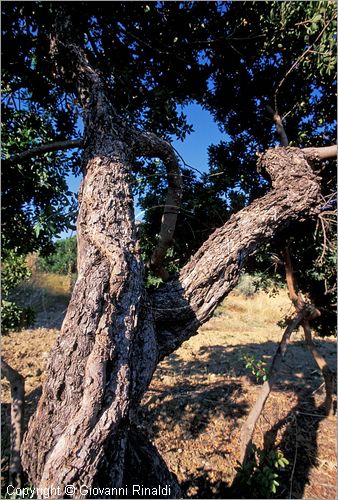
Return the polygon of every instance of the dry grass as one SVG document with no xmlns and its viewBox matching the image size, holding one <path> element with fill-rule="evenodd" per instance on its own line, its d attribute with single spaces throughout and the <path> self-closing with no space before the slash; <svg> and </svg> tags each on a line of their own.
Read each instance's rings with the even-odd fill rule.
<svg viewBox="0 0 338 500">
<path fill-rule="evenodd" d="M 42 328 L 60 328 L 70 297 L 70 281 L 69 277 L 52 273 L 45 273 L 33 272 L 32 276 L 28 281 L 21 284 L 13 295 L 13 299 L 20 305 L 26 307 L 31 307 L 36 313 L 36 320 L 35 327 Z"/>
<path fill-rule="evenodd" d="M 265 329 L 269 326 L 274 326 L 286 313 L 291 311 L 290 300 L 286 290 L 282 289 L 278 294 L 270 295 L 263 292 L 257 292 L 254 296 L 246 298 L 235 291 L 226 298 L 217 312 L 222 314 L 231 321 L 232 329 L 239 331 L 254 327 L 264 328 Z"/>
<path fill-rule="evenodd" d="M 247 344 L 252 346 L 254 338 L 260 347 L 264 344 L 269 344 L 272 339 L 274 342 L 281 337 L 283 330 L 277 324 L 284 316 L 292 311 L 286 290 L 282 290 L 278 293 L 270 296 L 264 292 L 260 292 L 251 297 L 246 297 L 239 294 L 236 290 L 231 293 L 216 310 L 214 317 L 201 327 L 199 334 L 183 344 L 182 348 L 174 354 L 184 359 L 194 353 L 200 352 L 201 346 L 205 350 L 210 347 L 217 345 L 227 346 L 229 349 Z M 296 332 L 294 338 L 301 338 L 300 334 Z M 272 345 L 268 345 L 268 354 L 270 354 Z M 248 353 L 252 350 L 248 346 Z"/>
</svg>

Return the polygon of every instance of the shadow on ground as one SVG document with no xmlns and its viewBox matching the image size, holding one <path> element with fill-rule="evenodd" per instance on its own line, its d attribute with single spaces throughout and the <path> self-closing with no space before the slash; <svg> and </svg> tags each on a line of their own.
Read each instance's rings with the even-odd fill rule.
<svg viewBox="0 0 338 500">
<path fill-rule="evenodd" d="M 248 414 L 256 396 L 251 398 L 247 391 L 258 393 L 260 384 L 245 366 L 243 355 L 252 355 L 269 363 L 278 346 L 277 342 L 269 341 L 264 343 L 226 346 L 202 346 L 193 359 L 185 360 L 175 353 L 171 355 L 160 365 L 155 373 L 154 381 L 144 401 L 140 418 L 146 428 L 151 439 L 160 438 L 163 432 L 170 432 L 179 426 L 182 443 L 188 439 L 190 446 L 204 432 L 208 433 L 208 425 L 218 416 L 231 420 L 235 427 L 237 421 Z M 264 443 L 266 451 L 275 443 L 277 432 L 282 430 L 282 438 L 279 442 L 279 448 L 290 463 L 285 471 L 279 472 L 278 498 L 302 498 L 312 468 L 317 466 L 317 433 L 320 422 L 325 418 L 325 412 L 321 404 L 315 401 L 313 394 L 321 392 L 322 376 L 303 342 L 297 341 L 289 346 L 274 392 L 280 396 L 280 404 L 290 406 L 287 416 L 279 421 L 277 411 L 268 417 L 273 423 L 265 433 Z M 182 486 L 186 492 L 193 487 L 197 488 L 198 493 L 194 498 L 248 498 L 248 490 L 250 498 L 263 498 L 247 484 L 233 487 L 220 477 L 212 480 L 204 467 L 199 467 L 192 474 L 188 472 Z M 320 339 L 316 343 L 320 350 L 325 356 L 332 370 L 336 373 L 336 355 L 334 342 Z M 166 451 L 180 452 L 177 443 L 172 448 Z M 320 396 L 324 402 L 325 393 Z M 247 381 L 244 390 L 243 380 Z"/>
<path fill-rule="evenodd" d="M 179 443 L 187 442 L 192 452 L 200 453 L 198 441 L 201 437 L 214 442 L 213 454 L 224 457 L 227 449 L 224 445 L 229 443 L 243 421 L 251 407 L 259 388 L 255 378 L 245 366 L 243 355 L 252 355 L 269 363 L 278 346 L 275 341 L 230 345 L 202 346 L 194 352 L 186 351 L 184 359 L 179 352 L 172 354 L 161 363 L 155 373 L 153 382 L 143 401 L 138 420 L 139 425 L 145 429 L 151 440 L 155 440 L 165 434 L 168 444 L 167 452 L 172 452 L 175 460 L 180 456 Z M 286 417 L 278 419 L 278 410 L 271 417 L 271 427 L 263 430 L 266 449 L 275 441 L 278 432 L 284 430 L 279 446 L 290 463 L 285 472 L 280 474 L 279 498 L 302 498 L 312 469 L 318 465 L 318 430 L 324 419 L 324 411 L 314 394 L 318 396 L 322 382 L 321 375 L 305 345 L 298 340 L 289 346 L 275 391 L 277 395 L 276 405 L 286 405 Z M 211 478 L 206 466 L 195 466 L 187 460 L 187 469 L 181 484 L 185 492 L 195 487 L 199 493 L 189 493 L 192 498 L 255 498 L 249 485 L 237 489 L 231 488 L 231 481 L 227 481 L 222 470 L 215 468 L 215 477 Z M 336 361 L 335 342 L 321 339 L 314 341 L 326 358 L 331 368 L 336 372 Z M 52 303 L 59 314 L 70 297 L 66 294 L 54 294 L 44 290 L 49 312 Z M 8 428 L 10 407 L 5 404 L 2 409 L 2 448 L 5 453 L 9 448 Z M 37 387 L 26 396 L 26 425 L 36 406 L 42 390 Z M 216 419 L 227 423 L 222 432 L 222 443 L 216 442 L 211 426 Z M 233 470 L 235 460 L 229 456 L 228 461 Z M 175 431 L 179 439 L 172 438 Z M 320 397 L 324 401 L 323 393 Z"/>
</svg>

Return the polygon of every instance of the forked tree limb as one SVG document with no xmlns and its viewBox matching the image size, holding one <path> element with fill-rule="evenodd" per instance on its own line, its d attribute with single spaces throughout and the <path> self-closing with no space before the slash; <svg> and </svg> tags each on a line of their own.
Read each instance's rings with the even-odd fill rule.
<svg viewBox="0 0 338 500">
<path fill-rule="evenodd" d="M 22 375 L 1 358 L 1 374 L 6 377 L 10 384 L 11 396 L 11 403 L 10 446 L 9 482 L 11 485 L 20 487 L 21 483 L 22 469 L 20 451 L 22 441 L 24 421 L 24 397 L 25 393 L 24 384 L 24 379 Z"/>
<path fill-rule="evenodd" d="M 321 161 L 335 158 L 337 155 L 337 145 L 330 145 L 332 146 L 318 147 L 319 148 L 313 147 L 303 148 L 302 150 L 305 156 L 310 160 L 314 160 Z M 274 121 L 281 146 L 286 147 L 289 145 L 288 139 L 284 126 L 282 118 L 271 106 L 267 105 L 266 108 L 269 113 Z"/>
<path fill-rule="evenodd" d="M 294 317 L 285 330 L 277 350 L 272 361 L 269 371 L 269 378 L 263 384 L 255 404 L 251 410 L 247 419 L 241 430 L 241 439 L 240 460 L 241 464 L 245 463 L 250 453 L 250 446 L 255 428 L 257 422 L 264 408 L 265 404 L 274 384 L 277 380 L 279 371 L 290 340 L 291 334 L 304 319 L 313 313 L 313 309 L 310 305 L 306 304 Z"/>
<path fill-rule="evenodd" d="M 169 275 L 162 265 L 163 260 L 169 247 L 172 242 L 182 197 L 182 189 L 183 187 L 179 164 L 175 152 L 170 143 L 149 132 L 134 132 L 132 142 L 132 151 L 135 156 L 152 157 L 160 158 L 164 163 L 167 173 L 168 188 L 164 207 L 159 236 L 158 243 L 153 252 L 150 261 L 150 268 L 165 281 L 168 279 Z"/>
<path fill-rule="evenodd" d="M 314 360 L 321 371 L 324 379 L 326 392 L 325 405 L 327 415 L 331 415 L 333 412 L 333 390 L 334 376 L 325 359 L 315 346 L 313 342 L 310 324 L 310 320 L 321 315 L 320 311 L 314 307 L 312 317 L 304 318 L 301 323 L 304 333 L 306 344 Z M 290 299 L 291 299 L 297 312 L 301 310 L 304 307 L 305 303 L 301 293 L 299 292 L 294 273 L 289 250 L 286 248 L 284 252 L 286 279 Z"/>
<path fill-rule="evenodd" d="M 208 320 L 216 307 L 236 284 L 239 278 L 240 272 L 246 261 L 264 242 L 270 241 L 279 228 L 287 226 L 291 221 L 301 220 L 309 215 L 317 214 L 320 208 L 320 181 L 298 148 L 275 148 L 266 152 L 260 159 L 262 165 L 268 172 L 272 180 L 272 188 L 270 192 L 232 216 L 223 227 L 217 228 L 182 269 L 176 279 L 171 280 L 152 292 L 152 302 L 159 345 L 160 359 L 172 352 L 197 331 L 201 324 Z"/>
</svg>

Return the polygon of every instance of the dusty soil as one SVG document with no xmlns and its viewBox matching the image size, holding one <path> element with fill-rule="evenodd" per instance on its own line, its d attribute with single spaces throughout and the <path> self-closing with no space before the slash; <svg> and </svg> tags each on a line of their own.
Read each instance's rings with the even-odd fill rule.
<svg viewBox="0 0 338 500">
<path fill-rule="evenodd" d="M 187 495 L 196 498 L 253 498 L 253 488 L 245 484 L 234 490 L 231 486 L 235 477 L 239 450 L 240 429 L 260 390 L 260 385 L 245 366 L 242 355 L 252 355 L 268 364 L 276 349 L 283 330 L 275 323 L 291 310 L 285 291 L 271 298 L 261 292 L 250 299 L 233 292 L 217 311 L 213 319 L 201 328 L 199 334 L 183 344 L 181 348 L 161 363 L 156 371 L 151 385 L 143 400 L 138 422 L 158 448 L 172 471 L 176 474 Z M 271 394 L 255 431 L 254 442 L 259 447 L 272 443 L 283 452 L 289 463 L 284 471 L 278 472 L 278 498 L 336 498 L 336 417 L 325 417 L 323 405 L 325 395 L 322 385 L 322 377 L 302 340 L 301 332 L 296 332 L 287 353 L 279 382 Z M 38 328 L 14 333 L 3 337 L 2 350 L 4 359 L 25 376 L 26 394 L 26 424 L 38 401 L 44 376 L 45 361 L 59 330 L 46 328 L 48 322 L 60 324 L 69 295 L 65 284 L 57 292 L 53 283 L 43 291 L 44 303 L 38 315 Z M 3 475 L 5 480 L 8 461 L 10 395 L 7 380 L 2 381 L 2 429 Z M 315 338 L 316 346 L 326 358 L 332 370 L 336 371 L 336 345 L 334 341 Z"/>
</svg>

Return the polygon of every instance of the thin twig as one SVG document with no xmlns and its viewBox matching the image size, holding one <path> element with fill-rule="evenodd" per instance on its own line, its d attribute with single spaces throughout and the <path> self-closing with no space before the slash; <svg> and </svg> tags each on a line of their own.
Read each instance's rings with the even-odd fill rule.
<svg viewBox="0 0 338 500">
<path fill-rule="evenodd" d="M 295 448 L 295 452 L 293 466 L 290 479 L 290 486 L 289 497 L 291 500 L 292 495 L 293 479 L 295 471 L 296 463 L 297 463 L 298 447 L 298 424 L 296 416 L 294 416 L 294 417 L 296 424 L 296 433 Z"/>
<path fill-rule="evenodd" d="M 312 413 L 302 412 L 298 410 L 296 410 L 295 413 L 298 414 L 314 417 L 319 418 L 323 418 L 323 414 L 316 414 Z"/>
<path fill-rule="evenodd" d="M 326 232 L 325 223 L 323 218 L 320 213 L 318 216 L 322 229 L 323 233 L 323 239 L 322 248 L 323 246 L 322 252 L 319 258 L 317 258 L 316 263 L 318 263 L 320 265 L 323 263 L 324 259 L 327 249 L 327 236 Z"/>
<path fill-rule="evenodd" d="M 297 67 L 300 62 L 312 49 L 315 44 L 320 38 L 326 29 L 334 18 L 331 18 L 325 25 L 317 37 L 314 41 L 297 59 L 289 69 L 277 86 L 274 95 L 274 104 L 276 111 L 278 110 L 277 101 L 277 95 L 281 87 L 284 83 L 289 74 Z"/>
<path fill-rule="evenodd" d="M 177 150 L 176 148 L 172 146 L 173 149 L 177 155 L 181 160 L 183 163 L 185 167 L 190 168 L 190 169 L 195 171 L 201 175 L 201 176 L 205 175 L 205 174 L 195 167 L 192 166 L 186 162 L 182 156 Z"/>
<path fill-rule="evenodd" d="M 313 395 L 323 388 L 325 384 L 325 382 L 324 382 L 322 383 L 321 383 L 319 387 L 312 392 L 311 395 Z"/>
<path fill-rule="evenodd" d="M 299 105 L 297 102 L 289 111 L 282 116 L 282 120 L 285 121 L 287 117 L 295 108 L 299 106 Z"/>
</svg>

